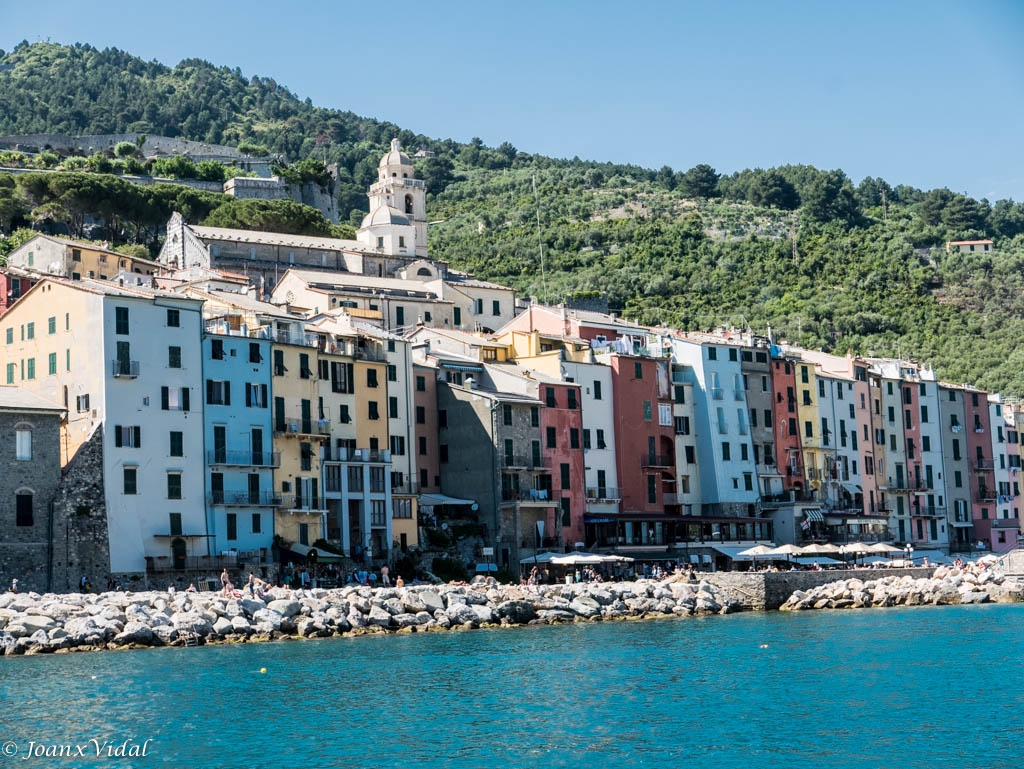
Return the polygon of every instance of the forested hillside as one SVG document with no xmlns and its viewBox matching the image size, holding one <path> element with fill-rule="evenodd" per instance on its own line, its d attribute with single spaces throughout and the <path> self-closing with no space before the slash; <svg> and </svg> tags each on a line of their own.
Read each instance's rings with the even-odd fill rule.
<svg viewBox="0 0 1024 769">
<path fill-rule="evenodd" d="M 259 145 L 295 164 L 307 159 L 336 164 L 343 208 L 356 223 L 366 208 L 366 188 L 376 179 L 376 161 L 394 135 L 412 152 L 424 147 L 437 155 L 417 160 L 417 174 L 428 181 L 431 254 L 549 302 L 586 291 L 606 294 L 612 308 L 648 323 L 667 322 L 686 328 L 708 328 L 721 324 L 768 329 L 795 343 L 837 351 L 910 357 L 934 363 L 945 380 L 971 382 L 1010 394 L 1024 394 L 1024 297 L 1024 207 L 1011 201 L 978 201 L 943 189 L 924 191 L 873 177 L 855 183 L 842 173 L 803 166 L 748 170 L 723 177 L 706 165 L 682 171 L 549 158 L 521 152 L 507 142 L 497 147 L 427 138 L 390 124 L 305 103 L 274 81 L 192 59 L 171 68 L 118 51 L 48 44 L 21 45 L 0 58 L 0 134 L 142 132 L 229 144 Z M 175 187 L 156 190 L 134 216 L 108 199 L 114 192 L 81 194 L 83 185 L 112 189 L 120 180 L 84 182 L 78 172 L 57 183 L 0 177 L 0 229 L 27 223 L 46 228 L 47 205 L 95 208 L 82 214 L 111 223 L 110 239 L 154 244 L 165 210 L 180 206 L 193 221 L 206 220 L 220 205 L 219 197 Z M 994 253 L 946 254 L 946 240 L 991 237 Z M 280 212 L 247 211 L 249 226 L 276 226 Z M 324 223 L 303 220 L 302 231 L 323 231 Z"/>
</svg>

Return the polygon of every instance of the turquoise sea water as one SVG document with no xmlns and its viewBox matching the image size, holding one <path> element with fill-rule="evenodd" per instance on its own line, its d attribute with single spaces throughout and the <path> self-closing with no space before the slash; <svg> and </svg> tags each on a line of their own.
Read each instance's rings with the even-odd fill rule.
<svg viewBox="0 0 1024 769">
<path fill-rule="evenodd" d="M 702 767 L 845 767 L 1021 767 L 1024 763 L 1020 651 L 1024 637 L 1024 604 L 838 612 L 754 613 L 718 617 L 180 649 L 0 658 L 0 751 L 0 767 L 96 766 L 247 767 Z M 91 742 L 83 758 L 26 757 L 30 743 L 82 745 L 91 739 L 112 745 L 149 740 L 146 757 L 97 759 Z"/>
</svg>

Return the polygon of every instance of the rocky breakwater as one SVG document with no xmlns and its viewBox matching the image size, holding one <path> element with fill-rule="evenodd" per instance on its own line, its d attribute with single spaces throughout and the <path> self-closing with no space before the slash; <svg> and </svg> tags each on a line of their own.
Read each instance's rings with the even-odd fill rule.
<svg viewBox="0 0 1024 769">
<path fill-rule="evenodd" d="M 157 646 L 184 646 L 204 643 L 262 641 L 299 637 L 351 636 L 373 633 L 404 633 L 538 624 L 729 613 L 741 609 L 739 602 L 707 582 L 691 583 L 677 577 L 660 582 L 604 583 L 526 587 L 501 585 L 491 581 L 472 585 L 420 585 L 397 588 L 346 587 L 333 590 L 305 590 L 273 589 L 262 599 L 243 594 L 227 597 L 218 593 L 112 592 L 97 594 L 0 594 L 0 652 L 6 655 Z"/>
<path fill-rule="evenodd" d="M 853 578 L 826 584 L 807 591 L 795 591 L 780 608 L 781 611 L 932 605 L 970 604 L 996 602 L 1007 603 L 1024 601 L 1024 583 L 1007 578 L 1001 571 L 989 568 L 969 568 L 938 567 L 930 578 L 894 577 L 881 577 L 874 579 Z"/>
</svg>

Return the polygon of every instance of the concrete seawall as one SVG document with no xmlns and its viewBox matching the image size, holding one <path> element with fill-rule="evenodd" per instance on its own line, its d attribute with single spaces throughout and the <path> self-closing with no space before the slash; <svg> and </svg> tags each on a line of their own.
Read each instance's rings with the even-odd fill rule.
<svg viewBox="0 0 1024 769">
<path fill-rule="evenodd" d="M 702 579 L 731 596 L 746 609 L 757 610 L 775 610 L 782 606 L 791 595 L 798 590 L 807 591 L 822 585 L 854 578 L 861 580 L 908 576 L 916 579 L 932 577 L 935 567 L 916 567 L 912 568 L 873 570 L 864 569 L 848 570 L 762 572 L 718 572 L 701 575 Z"/>
</svg>

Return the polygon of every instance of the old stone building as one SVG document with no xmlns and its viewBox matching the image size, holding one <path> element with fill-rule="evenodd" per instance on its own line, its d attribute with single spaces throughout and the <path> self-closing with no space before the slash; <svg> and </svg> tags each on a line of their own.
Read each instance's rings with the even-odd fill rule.
<svg viewBox="0 0 1024 769">
<path fill-rule="evenodd" d="M 20 590 L 44 591 L 52 588 L 55 566 L 55 523 L 52 503 L 61 480 L 60 427 L 64 410 L 61 406 L 14 387 L 0 385 L 0 581 L 0 586 L 7 588 L 17 578 Z"/>
</svg>

